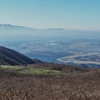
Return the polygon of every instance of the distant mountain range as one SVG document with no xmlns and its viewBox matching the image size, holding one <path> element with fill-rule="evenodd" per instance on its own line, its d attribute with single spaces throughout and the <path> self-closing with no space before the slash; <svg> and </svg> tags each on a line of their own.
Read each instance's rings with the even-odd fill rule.
<svg viewBox="0 0 100 100">
<path fill-rule="evenodd" d="M 3 36 L 16 36 L 14 35 L 19 36 L 19 35 L 24 36 L 31 36 L 46 37 L 52 37 L 50 38 L 55 37 L 59 37 L 59 38 L 63 37 L 65 38 L 68 37 L 66 38 L 78 39 L 83 38 L 81 39 L 90 38 L 90 39 L 93 38 L 91 39 L 96 38 L 100 38 L 100 31 L 94 31 L 80 30 L 68 30 L 61 28 L 55 28 L 41 29 L 31 28 L 29 27 L 19 26 L 8 24 L 0 24 L 0 35 Z"/>
<path fill-rule="evenodd" d="M 27 28 L 29 27 L 20 26 L 8 24 L 0 24 L 0 28 L 10 28 L 12 27 L 15 28 L 13 27 L 18 28 Z"/>
<path fill-rule="evenodd" d="M 22 54 L 11 49 L 9 49 L 5 47 L 0 46 L 0 65 L 18 65 L 31 64 L 38 63 L 39 62 L 40 64 L 40 60 L 38 60 L 34 59 L 34 60 Z M 42 62 L 42 61 L 41 60 L 41 62 Z"/>
</svg>

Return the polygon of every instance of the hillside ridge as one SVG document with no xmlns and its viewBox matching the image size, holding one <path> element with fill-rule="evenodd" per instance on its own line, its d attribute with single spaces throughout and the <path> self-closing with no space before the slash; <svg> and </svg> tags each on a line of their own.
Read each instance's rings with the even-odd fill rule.
<svg viewBox="0 0 100 100">
<path fill-rule="evenodd" d="M 18 52 L 8 48 L 1 46 L 0 47 L 0 65 L 17 65 L 28 64 L 32 64 L 37 63 L 37 62 L 26 56 Z"/>
</svg>

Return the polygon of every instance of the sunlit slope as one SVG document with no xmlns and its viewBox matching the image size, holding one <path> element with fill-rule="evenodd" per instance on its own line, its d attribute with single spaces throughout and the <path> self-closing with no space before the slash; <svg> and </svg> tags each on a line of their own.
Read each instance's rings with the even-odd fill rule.
<svg viewBox="0 0 100 100">
<path fill-rule="evenodd" d="M 19 75 L 40 75 L 38 76 L 47 75 L 59 75 L 64 74 L 62 75 L 66 74 L 60 71 L 50 69 L 36 68 L 29 67 L 17 66 L 11 66 L 2 65 L 0 66 L 0 70 L 1 70 L 5 73 L 14 75 L 12 74 L 16 75 L 14 74 Z"/>
</svg>

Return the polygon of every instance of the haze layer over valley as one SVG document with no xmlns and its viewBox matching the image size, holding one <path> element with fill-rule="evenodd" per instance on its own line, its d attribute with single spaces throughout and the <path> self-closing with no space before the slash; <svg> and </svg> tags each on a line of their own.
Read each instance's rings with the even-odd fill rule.
<svg viewBox="0 0 100 100">
<path fill-rule="evenodd" d="M 78 65 L 84 64 L 88 66 L 89 67 L 99 67 L 100 63 L 100 55 L 99 57 L 100 51 L 100 39 L 99 41 L 100 36 L 100 32 L 98 31 L 92 31 L 74 30 L 67 30 L 59 28 L 45 29 L 36 29 L 27 27 L 11 25 L 9 24 L 0 24 L 0 44 L 1 46 L 5 46 L 18 51 L 34 59 L 35 58 L 45 61 L 50 62 L 58 63 L 62 63 L 75 65 L 79 64 Z"/>
</svg>

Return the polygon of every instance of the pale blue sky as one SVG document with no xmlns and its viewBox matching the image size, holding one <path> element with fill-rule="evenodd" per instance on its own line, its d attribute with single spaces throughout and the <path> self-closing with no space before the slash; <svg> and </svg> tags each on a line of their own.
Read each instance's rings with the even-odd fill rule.
<svg viewBox="0 0 100 100">
<path fill-rule="evenodd" d="M 38 28 L 60 28 L 71 29 L 88 30 L 93 30 L 100 31 L 100 0 L 0 0 L 0 23 L 7 24 L 11 24 L 31 27 Z"/>
</svg>

